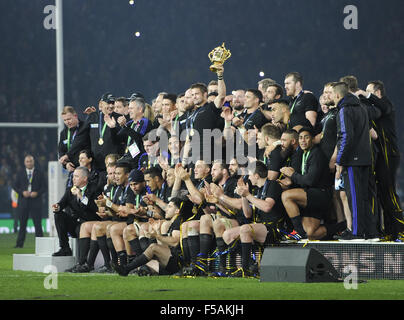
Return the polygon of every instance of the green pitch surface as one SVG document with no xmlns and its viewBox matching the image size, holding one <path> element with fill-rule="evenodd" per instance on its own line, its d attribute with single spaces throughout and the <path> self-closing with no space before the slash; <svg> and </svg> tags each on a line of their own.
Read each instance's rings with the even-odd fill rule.
<svg viewBox="0 0 404 320">
<path fill-rule="evenodd" d="M 146 277 L 140 277 L 136 275 L 121 277 L 116 274 L 99 275 L 95 274 L 80 274 L 58 273 L 57 278 L 57 289 L 46 289 L 44 285 L 46 277 L 50 274 L 12 270 L 12 253 L 33 253 L 35 240 L 33 234 L 28 234 L 24 249 L 14 249 L 16 234 L 10 234 L 6 235 L 0 234 L 0 300 L 116 300 L 209 300 L 404 300 L 404 280 L 373 280 L 363 283 L 359 283 L 357 289 L 346 290 L 343 283 L 262 283 L 257 279 L 221 278 L 175 278 L 166 276 Z"/>
</svg>

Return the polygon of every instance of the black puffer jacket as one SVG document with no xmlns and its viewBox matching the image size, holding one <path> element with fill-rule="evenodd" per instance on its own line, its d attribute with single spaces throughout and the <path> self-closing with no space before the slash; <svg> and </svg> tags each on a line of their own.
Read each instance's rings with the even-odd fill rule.
<svg viewBox="0 0 404 320">
<path fill-rule="evenodd" d="M 371 151 L 370 146 L 369 123 L 368 115 L 367 111 L 356 96 L 350 93 L 349 93 L 338 103 L 337 128 L 337 157 L 336 164 L 343 166 L 367 166 L 371 165 Z"/>
</svg>

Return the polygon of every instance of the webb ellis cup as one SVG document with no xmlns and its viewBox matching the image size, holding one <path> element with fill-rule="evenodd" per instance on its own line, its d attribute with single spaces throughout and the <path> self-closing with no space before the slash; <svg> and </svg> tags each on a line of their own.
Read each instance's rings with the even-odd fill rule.
<svg viewBox="0 0 404 320">
<path fill-rule="evenodd" d="M 225 44 L 223 42 L 222 46 L 217 47 L 212 50 L 208 55 L 209 59 L 213 63 L 210 67 L 211 72 L 216 72 L 217 70 L 216 66 L 221 65 L 231 56 L 231 52 L 225 48 Z"/>
</svg>

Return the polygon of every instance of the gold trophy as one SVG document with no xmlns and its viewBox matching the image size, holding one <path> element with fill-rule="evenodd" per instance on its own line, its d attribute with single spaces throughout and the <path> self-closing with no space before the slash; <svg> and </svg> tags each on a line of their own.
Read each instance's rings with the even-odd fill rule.
<svg viewBox="0 0 404 320">
<path fill-rule="evenodd" d="M 212 50 L 208 55 L 208 56 L 210 60 L 213 64 L 209 67 L 212 72 L 217 72 L 217 66 L 221 65 L 231 56 L 231 52 L 225 48 L 225 44 L 223 42 L 222 46 L 217 47 Z"/>
</svg>

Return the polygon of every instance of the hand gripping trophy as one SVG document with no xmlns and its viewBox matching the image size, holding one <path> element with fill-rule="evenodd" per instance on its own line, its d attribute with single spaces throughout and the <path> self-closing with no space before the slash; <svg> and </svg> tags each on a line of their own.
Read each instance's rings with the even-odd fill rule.
<svg viewBox="0 0 404 320">
<path fill-rule="evenodd" d="M 209 67 L 212 72 L 217 72 L 217 66 L 222 65 L 231 56 L 231 52 L 225 48 L 225 44 L 223 42 L 222 46 L 217 47 L 212 50 L 208 55 L 208 56 L 210 60 L 213 64 Z"/>
</svg>

